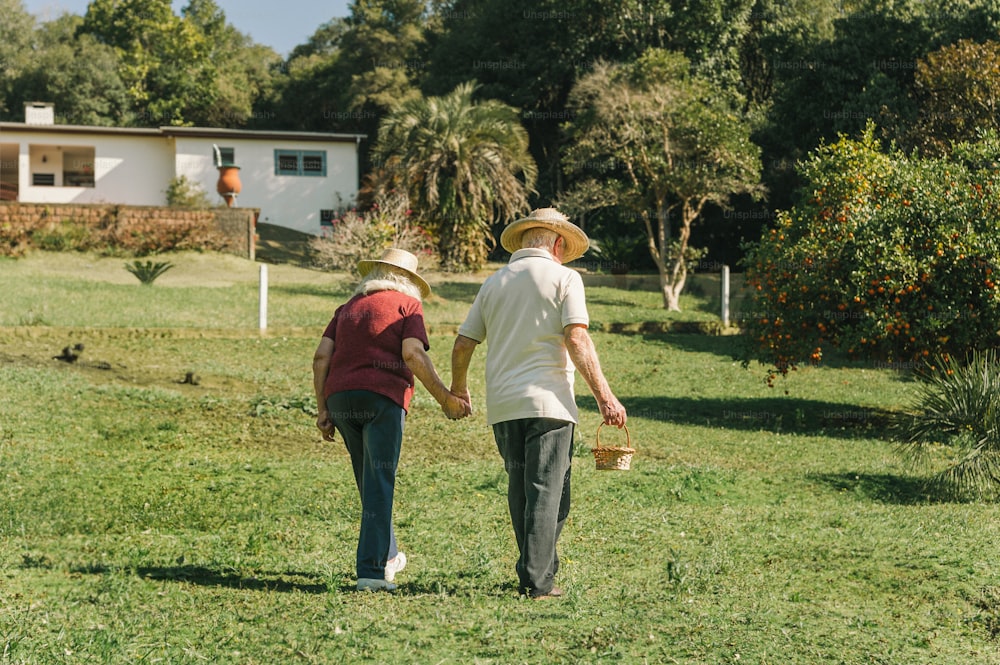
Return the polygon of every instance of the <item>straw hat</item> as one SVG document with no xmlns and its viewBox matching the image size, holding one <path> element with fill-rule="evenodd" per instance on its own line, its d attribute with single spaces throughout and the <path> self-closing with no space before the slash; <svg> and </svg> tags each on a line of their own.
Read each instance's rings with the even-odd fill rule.
<svg viewBox="0 0 1000 665">
<path fill-rule="evenodd" d="M 568 263 L 581 257 L 589 249 L 589 240 L 585 233 L 577 226 L 571 223 L 565 215 L 554 208 L 541 208 L 532 211 L 527 217 L 517 220 L 506 227 L 502 233 L 500 241 L 503 248 L 512 253 L 522 248 L 522 236 L 528 230 L 534 228 L 545 228 L 555 232 L 563 238 L 565 246 L 563 262 Z"/>
<path fill-rule="evenodd" d="M 366 276 L 376 265 L 388 265 L 404 272 L 419 289 L 423 297 L 430 295 L 431 289 L 428 283 L 416 273 L 418 260 L 416 256 L 405 250 L 394 248 L 389 248 L 384 251 L 381 259 L 372 259 L 359 261 L 357 268 L 362 277 Z"/>
</svg>

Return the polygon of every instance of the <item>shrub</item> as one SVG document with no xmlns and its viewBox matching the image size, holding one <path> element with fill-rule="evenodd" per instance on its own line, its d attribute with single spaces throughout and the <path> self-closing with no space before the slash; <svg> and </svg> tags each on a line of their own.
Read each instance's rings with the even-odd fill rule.
<svg viewBox="0 0 1000 665">
<path fill-rule="evenodd" d="M 120 227 L 114 223 L 101 231 L 102 252 L 106 254 L 123 254 L 137 256 L 146 256 L 154 253 L 181 250 L 218 250 L 224 248 L 228 240 L 205 222 L 187 219 L 165 220 L 149 219 L 147 220 L 134 220 Z"/>
<path fill-rule="evenodd" d="M 131 273 L 136 276 L 143 285 L 151 286 L 157 278 L 174 266 L 169 262 L 155 262 L 148 260 L 144 262 L 136 260 L 125 264 L 125 268 Z"/>
<path fill-rule="evenodd" d="M 217 205 L 200 186 L 199 184 L 190 180 L 186 176 L 182 175 L 171 179 L 165 192 L 168 206 L 173 207 L 190 209 L 197 208 L 210 208 Z"/>
<path fill-rule="evenodd" d="M 954 358 L 939 358 L 919 373 L 921 381 L 910 413 L 898 417 L 897 425 L 904 455 L 912 461 L 927 461 L 929 448 L 942 444 L 952 449 L 953 455 L 949 465 L 933 478 L 941 488 L 955 493 L 981 496 L 995 496 L 1000 488 L 1000 365 L 996 351 L 971 353 L 969 361 L 963 364 Z"/>
<path fill-rule="evenodd" d="M 47 211 L 39 215 L 18 217 L 13 221 L 0 224 L 0 256 L 20 256 L 33 249 L 56 251 L 96 251 L 107 256 L 144 256 L 159 252 L 178 250 L 223 250 L 230 244 L 230 240 L 212 222 L 207 215 L 188 213 L 144 218 L 140 216 L 119 220 L 115 209 L 110 207 L 98 222 L 69 218 L 58 221 Z"/>
<path fill-rule="evenodd" d="M 69 220 L 34 229 L 30 234 L 30 241 L 32 246 L 45 251 L 69 251 L 74 250 L 83 251 L 94 248 L 94 240 L 87 227 Z"/>
<path fill-rule="evenodd" d="M 747 250 L 746 276 L 751 302 L 745 324 L 748 347 L 746 358 L 772 365 L 771 378 L 805 362 L 819 363 L 825 346 L 844 350 L 851 357 L 910 366 L 938 354 L 964 355 L 968 350 L 996 347 L 1000 325 L 1000 281 L 996 259 L 1000 252 L 1000 169 L 991 156 L 1000 155 L 1000 140 L 992 134 L 977 144 L 960 145 L 950 159 L 924 160 L 880 151 L 871 126 L 860 141 L 842 139 L 836 144 L 819 148 L 799 170 L 806 184 L 797 206 L 778 215 L 775 226 Z"/>
<path fill-rule="evenodd" d="M 361 260 L 380 256 L 387 247 L 395 247 L 409 251 L 419 258 L 421 270 L 433 269 L 437 264 L 433 238 L 423 229 L 411 222 L 407 195 L 396 192 L 391 192 L 377 197 L 371 209 L 366 212 L 348 211 L 335 221 L 331 232 L 310 241 L 311 260 L 316 267 L 326 270 L 346 271 L 356 275 L 357 263 Z"/>
<path fill-rule="evenodd" d="M 601 270 L 615 274 L 626 274 L 632 270 L 633 266 L 637 263 L 636 258 L 640 251 L 645 250 L 645 244 L 640 237 L 625 235 L 609 235 L 592 240 L 590 251 L 591 255 L 597 258 L 596 266 Z"/>
</svg>

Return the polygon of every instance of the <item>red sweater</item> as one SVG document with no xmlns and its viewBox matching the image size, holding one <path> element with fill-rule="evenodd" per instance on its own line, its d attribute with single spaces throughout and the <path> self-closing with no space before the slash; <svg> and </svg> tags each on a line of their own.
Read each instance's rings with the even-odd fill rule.
<svg viewBox="0 0 1000 665">
<path fill-rule="evenodd" d="M 323 335 L 334 341 L 334 351 L 325 384 L 325 398 L 334 393 L 352 390 L 368 390 L 387 397 L 408 411 L 414 388 L 414 376 L 402 358 L 402 339 L 415 338 L 422 342 L 425 350 L 429 349 L 421 302 L 396 291 L 386 290 L 355 296 L 338 308 Z"/>
</svg>

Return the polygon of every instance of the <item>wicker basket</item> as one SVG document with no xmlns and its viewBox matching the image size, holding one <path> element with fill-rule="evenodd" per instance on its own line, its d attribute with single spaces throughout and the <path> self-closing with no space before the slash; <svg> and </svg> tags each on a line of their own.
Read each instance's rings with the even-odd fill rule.
<svg viewBox="0 0 1000 665">
<path fill-rule="evenodd" d="M 601 429 L 605 423 L 601 423 L 598 428 L 596 438 L 596 447 L 592 448 L 592 453 L 594 454 L 597 470 L 629 470 L 632 457 L 636 450 L 631 447 L 631 443 L 630 434 L 628 428 L 624 427 L 626 438 L 626 443 L 625 447 L 606 447 L 601 445 L 600 434 Z"/>
</svg>

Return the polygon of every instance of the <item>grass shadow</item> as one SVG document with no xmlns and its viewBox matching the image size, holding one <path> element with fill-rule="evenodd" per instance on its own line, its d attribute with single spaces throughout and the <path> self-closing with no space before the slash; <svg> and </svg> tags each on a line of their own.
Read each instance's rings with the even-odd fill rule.
<svg viewBox="0 0 1000 665">
<path fill-rule="evenodd" d="M 640 334 L 645 342 L 664 344 L 676 349 L 698 353 L 706 353 L 737 360 L 739 355 L 743 350 L 743 337 L 739 335 L 722 335 L 679 333 L 635 333 L 623 331 L 617 334 L 631 335 Z"/>
<path fill-rule="evenodd" d="M 318 574 L 288 571 L 281 573 L 262 571 L 246 574 L 230 571 L 219 571 L 206 566 L 186 565 L 176 566 L 144 566 L 135 569 L 136 574 L 145 579 L 174 582 L 179 582 L 201 586 L 288 593 L 293 592 L 314 594 L 327 593 L 328 586 Z"/>
<path fill-rule="evenodd" d="M 743 398 L 631 397 L 620 397 L 630 416 L 678 424 L 750 431 L 765 431 L 846 438 L 864 437 L 884 438 L 890 435 L 892 412 L 880 409 L 827 401 L 789 397 Z M 596 405 L 583 401 L 581 408 L 597 413 Z"/>
<path fill-rule="evenodd" d="M 416 581 L 412 582 L 398 583 L 398 594 L 411 595 L 461 597 L 507 599 L 514 600 L 523 599 L 523 595 L 520 591 L 518 584 L 512 581 L 504 582 L 500 584 L 491 584 L 467 586 L 459 586 L 438 581 L 426 582 Z M 475 580 L 481 577 L 480 575 L 467 573 L 458 575 L 459 579 L 468 580 Z M 344 590 L 354 590 L 353 585 Z"/>
<path fill-rule="evenodd" d="M 908 505 L 956 502 L 956 497 L 939 491 L 925 478 L 889 474 L 843 473 L 833 473 L 821 474 L 807 474 L 808 479 L 818 482 L 838 491 L 850 492 L 864 499 L 889 504 Z"/>
<path fill-rule="evenodd" d="M 612 330 L 608 332 L 625 335 L 641 335 L 644 341 L 653 344 L 662 344 L 678 350 L 716 355 L 734 361 L 742 361 L 748 348 L 746 335 L 742 334 L 693 334 L 686 332 L 672 332 L 668 333 L 640 330 Z M 898 381 L 912 382 L 917 380 L 913 371 L 919 366 L 909 362 L 880 362 L 876 360 L 852 359 L 847 354 L 836 349 L 824 348 L 822 360 L 817 369 L 860 369 L 886 371 L 893 370 Z M 801 368 L 809 367 L 808 363 L 802 363 Z M 757 362 L 751 361 L 751 367 Z"/>
</svg>

